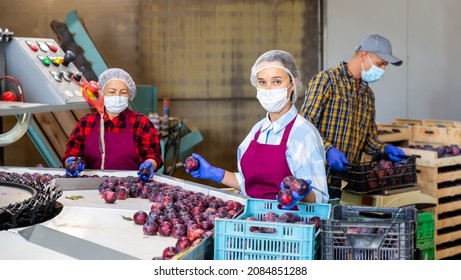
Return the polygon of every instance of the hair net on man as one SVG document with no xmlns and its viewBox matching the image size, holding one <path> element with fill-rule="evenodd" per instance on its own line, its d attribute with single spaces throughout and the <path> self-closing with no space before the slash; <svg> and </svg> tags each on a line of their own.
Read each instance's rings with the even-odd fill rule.
<svg viewBox="0 0 461 280">
<path fill-rule="evenodd" d="M 286 51 L 280 50 L 272 50 L 263 54 L 257 59 L 255 63 L 251 69 L 250 79 L 251 83 L 256 88 L 258 84 L 258 79 L 257 75 L 261 70 L 269 68 L 274 67 L 282 69 L 287 72 L 290 76 L 294 86 L 294 92 L 290 101 L 295 104 L 298 94 L 302 87 L 302 83 L 300 77 L 299 71 L 295 61 L 292 55 Z"/>
<path fill-rule="evenodd" d="M 98 83 L 101 91 L 103 91 L 108 82 L 114 80 L 119 80 L 124 82 L 127 86 L 129 90 L 130 94 L 130 101 L 132 101 L 136 95 L 136 87 L 135 83 L 131 77 L 127 72 L 122 69 L 118 68 L 110 68 L 101 73 L 99 77 Z"/>
</svg>

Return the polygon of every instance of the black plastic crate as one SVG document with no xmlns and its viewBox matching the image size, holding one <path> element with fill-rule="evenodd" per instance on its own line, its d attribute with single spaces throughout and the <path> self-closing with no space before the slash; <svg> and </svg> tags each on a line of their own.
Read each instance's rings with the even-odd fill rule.
<svg viewBox="0 0 461 280">
<path fill-rule="evenodd" d="M 417 209 L 408 207 L 400 208 L 385 208 L 337 205 L 333 207 L 330 220 L 321 220 L 321 241 L 322 259 L 327 260 L 411 260 L 415 258 Z"/>
<path fill-rule="evenodd" d="M 346 181 L 347 185 L 341 190 L 360 194 L 369 193 L 378 193 L 384 190 L 411 186 L 415 185 L 417 181 L 416 170 L 416 158 L 413 154 L 412 156 L 407 156 L 406 159 L 398 163 L 394 163 L 392 167 L 375 170 L 372 168 L 382 160 L 389 161 L 388 159 L 383 156 L 375 158 L 371 161 L 358 164 L 349 164 L 347 171 L 340 172 L 331 170 L 331 187 L 337 189 L 341 189 L 341 181 Z"/>
</svg>

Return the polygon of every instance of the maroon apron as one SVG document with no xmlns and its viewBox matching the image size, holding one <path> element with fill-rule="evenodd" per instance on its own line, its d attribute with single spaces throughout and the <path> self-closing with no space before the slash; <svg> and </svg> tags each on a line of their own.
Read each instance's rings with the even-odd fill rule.
<svg viewBox="0 0 461 280">
<path fill-rule="evenodd" d="M 281 141 L 279 145 L 262 144 L 257 142 L 257 140 L 260 134 L 260 129 L 255 135 L 249 146 L 242 157 L 241 162 L 242 173 L 245 178 L 245 191 L 247 195 L 253 198 L 275 200 L 277 194 L 280 189 L 280 185 L 283 179 L 287 176 L 293 175 L 289 168 L 286 156 L 287 145 L 287 141 L 293 125 L 296 119 L 296 116 L 286 127 Z"/>
<path fill-rule="evenodd" d="M 124 132 L 116 133 L 104 131 L 105 151 L 105 164 L 104 169 L 115 170 L 139 170 L 139 164 L 136 149 L 131 130 L 131 112 L 127 110 L 126 119 L 126 128 Z M 100 121 L 98 120 L 88 136 L 85 146 L 84 152 L 86 168 L 93 169 L 101 169 L 102 158 L 100 150 Z"/>
</svg>

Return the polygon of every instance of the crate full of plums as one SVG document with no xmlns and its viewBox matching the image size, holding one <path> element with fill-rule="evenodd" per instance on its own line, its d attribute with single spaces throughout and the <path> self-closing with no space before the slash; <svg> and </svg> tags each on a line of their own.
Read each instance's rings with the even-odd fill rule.
<svg viewBox="0 0 461 280">
<path fill-rule="evenodd" d="M 358 206 L 337 205 L 333 207 L 330 219 L 321 221 L 321 241 L 322 259 L 327 260 L 411 260 L 415 258 L 417 209 L 412 207 L 390 208 L 385 208 Z"/>
<path fill-rule="evenodd" d="M 248 199 L 244 214 L 235 219 L 215 218 L 214 247 L 214 260 L 312 260 L 320 258 L 320 220 L 330 218 L 331 204 L 297 203 L 293 210 L 284 210 L 278 202 L 274 200 Z"/>
<path fill-rule="evenodd" d="M 416 159 L 415 155 L 405 156 L 401 161 L 393 162 L 381 155 L 380 157 L 376 157 L 374 160 L 357 164 L 347 164 L 347 170 L 342 172 L 331 170 L 331 186 L 337 189 L 341 189 L 345 191 L 361 194 L 368 193 L 378 193 L 382 191 L 395 188 L 406 187 L 415 185 L 417 181 L 416 170 Z"/>
</svg>

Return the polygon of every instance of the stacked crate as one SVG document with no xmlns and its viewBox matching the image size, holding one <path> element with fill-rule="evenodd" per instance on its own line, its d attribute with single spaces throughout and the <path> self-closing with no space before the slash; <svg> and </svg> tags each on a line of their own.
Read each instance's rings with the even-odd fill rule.
<svg viewBox="0 0 461 280">
<path fill-rule="evenodd" d="M 401 142 L 410 141 L 412 138 L 412 133 L 411 126 L 404 124 L 406 125 L 392 124 L 387 124 L 377 123 L 378 137 L 380 141 L 387 143 L 397 143 Z"/>
<path fill-rule="evenodd" d="M 417 180 L 422 192 L 427 194 L 437 199 L 438 203 L 434 210 L 434 225 L 435 259 L 453 259 L 461 258 L 461 155 L 455 156 L 443 157 L 439 158 L 436 151 L 409 148 L 402 147 L 406 154 L 411 155 L 416 155 L 416 164 Z M 412 138 L 409 142 L 410 145 L 431 145 L 435 148 L 439 146 L 456 144 L 461 145 L 461 122 L 440 120 L 414 120 L 396 119 L 393 124 L 411 126 Z"/>
</svg>

